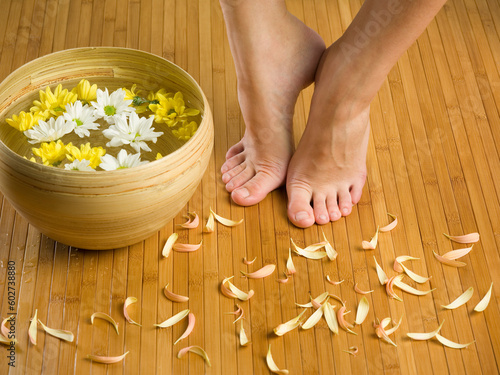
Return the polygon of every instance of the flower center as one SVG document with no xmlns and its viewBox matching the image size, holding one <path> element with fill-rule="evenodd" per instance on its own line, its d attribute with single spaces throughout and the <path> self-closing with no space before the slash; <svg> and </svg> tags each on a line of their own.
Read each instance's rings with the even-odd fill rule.
<svg viewBox="0 0 500 375">
<path fill-rule="evenodd" d="M 116 114 L 116 108 L 113 106 L 109 105 L 104 107 L 104 111 L 107 116 L 112 116 Z"/>
<path fill-rule="evenodd" d="M 58 112 L 63 111 L 65 110 L 61 107 L 59 106 L 58 106 L 54 108 L 54 111 Z"/>
<path fill-rule="evenodd" d="M 176 109 L 172 108 L 168 111 L 167 116 L 177 112 L 174 110 Z"/>
<path fill-rule="evenodd" d="M 77 126 L 79 126 L 83 125 L 83 122 L 82 121 L 78 119 L 74 119 L 75 123 L 76 121 Z"/>
</svg>

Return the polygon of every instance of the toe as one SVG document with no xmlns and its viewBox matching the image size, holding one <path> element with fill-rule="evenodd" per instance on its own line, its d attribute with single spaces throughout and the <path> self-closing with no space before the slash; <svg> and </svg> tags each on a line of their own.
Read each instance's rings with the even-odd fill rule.
<svg viewBox="0 0 500 375">
<path fill-rule="evenodd" d="M 337 199 L 337 195 L 335 194 L 336 195 L 331 195 L 327 197 L 327 208 L 329 215 L 331 221 L 336 221 L 340 219 L 342 215 L 341 214 L 338 204 Z"/>
<path fill-rule="evenodd" d="M 255 172 L 254 171 L 251 167 L 247 166 L 242 170 L 242 171 L 231 179 L 226 185 L 226 191 L 231 192 L 238 188 L 246 183 L 255 176 Z"/>
<path fill-rule="evenodd" d="M 352 210 L 352 199 L 350 194 L 348 190 L 347 189 L 343 189 L 338 191 L 338 203 L 340 211 L 343 216 L 346 216 L 350 214 Z"/>
<path fill-rule="evenodd" d="M 314 210 L 313 208 L 315 219 L 317 224 L 325 224 L 329 222 L 330 220 L 326 205 L 326 200 L 324 196 L 322 195 L 317 195 L 319 196 L 314 196 L 313 200 L 313 204 Z"/>
<path fill-rule="evenodd" d="M 353 185 L 351 188 L 350 193 L 353 206 L 354 205 L 358 203 L 360 201 L 362 193 L 363 184 L 359 184 L 361 185 Z"/>
<path fill-rule="evenodd" d="M 233 190 L 231 196 L 234 202 L 243 206 L 248 206 L 256 204 L 263 200 L 269 192 L 279 187 L 280 183 L 277 178 L 274 178 L 267 173 L 257 172 L 254 176 L 241 186 Z"/>
<path fill-rule="evenodd" d="M 243 144 L 244 143 L 240 141 L 234 145 L 227 151 L 226 156 L 226 160 L 231 158 L 236 155 L 242 152 L 244 148 Z"/>
<path fill-rule="evenodd" d="M 294 187 L 289 185 L 287 188 L 289 201 L 288 208 L 288 216 L 292 223 L 299 227 L 305 228 L 310 226 L 314 224 L 315 220 L 314 213 L 310 203 L 312 194 L 307 190 L 303 188 L 298 187 Z"/>
<path fill-rule="evenodd" d="M 226 160 L 226 162 L 222 165 L 221 170 L 222 174 L 226 173 L 232 169 L 239 165 L 245 161 L 245 155 L 242 153 L 240 153 Z"/>
<path fill-rule="evenodd" d="M 222 175 L 222 181 L 226 184 L 232 179 L 239 174 L 246 168 L 246 164 L 245 161 L 240 164 L 236 166 L 227 172 Z"/>
</svg>

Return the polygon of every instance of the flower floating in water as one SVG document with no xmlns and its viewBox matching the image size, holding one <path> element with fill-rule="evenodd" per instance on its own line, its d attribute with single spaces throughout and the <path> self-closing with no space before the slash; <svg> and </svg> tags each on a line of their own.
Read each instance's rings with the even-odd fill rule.
<svg viewBox="0 0 500 375">
<path fill-rule="evenodd" d="M 159 123 L 166 123 L 170 127 L 174 127 L 181 121 L 187 120 L 188 117 L 198 115 L 199 111 L 196 109 L 186 107 L 184 102 L 182 93 L 178 92 L 172 97 L 168 95 L 164 95 L 158 92 L 157 95 L 159 103 L 157 104 L 152 104 L 148 107 L 155 113 L 155 121 Z"/>
<path fill-rule="evenodd" d="M 96 100 L 97 96 L 96 94 L 97 92 L 97 86 L 96 84 L 92 85 L 91 86 L 89 80 L 82 79 L 76 87 L 71 90 L 71 93 L 76 94 L 79 100 L 83 102 L 83 104 L 90 104 L 90 102 Z"/>
<path fill-rule="evenodd" d="M 95 123 L 96 119 L 94 115 L 95 110 L 87 105 L 82 106 L 82 102 L 76 101 L 75 103 L 71 103 L 66 105 L 66 113 L 63 114 L 64 118 L 69 122 L 73 121 L 75 126 L 74 129 L 75 133 L 81 138 L 90 136 L 89 130 L 96 130 L 99 128 L 99 124 Z"/>
<path fill-rule="evenodd" d="M 103 135 L 109 139 L 111 139 L 111 141 L 107 143 L 107 147 L 116 147 L 128 144 L 133 147 L 136 152 L 140 152 L 140 150 L 151 151 L 150 147 L 147 145 L 146 141 L 151 141 L 155 144 L 158 137 L 164 134 L 161 132 L 155 132 L 152 126 L 154 118 L 139 117 L 136 113 L 132 113 L 128 119 L 124 116 L 118 117 L 115 118 L 115 125 L 111 125 L 108 129 L 103 130 Z"/>
<path fill-rule="evenodd" d="M 47 122 L 40 120 L 37 125 L 23 133 L 29 138 L 31 139 L 27 142 L 34 144 L 44 142 L 48 142 L 55 141 L 59 139 L 63 136 L 73 131 L 75 127 L 75 123 L 71 121 L 66 121 L 64 117 L 62 116 L 56 119 L 52 117 Z"/>
<path fill-rule="evenodd" d="M 131 105 L 135 107 L 136 114 L 137 113 L 142 113 L 148 111 L 148 107 L 150 103 L 150 101 L 145 99 L 141 97 L 141 90 L 136 90 L 138 85 L 134 84 L 131 88 L 130 90 L 126 88 L 123 88 L 126 94 L 125 96 L 125 100 L 132 100 L 132 101 Z"/>
<path fill-rule="evenodd" d="M 56 141 L 58 142 L 42 143 L 40 148 L 33 148 L 32 150 L 33 154 L 41 158 L 44 165 L 51 166 L 56 166 L 60 164 L 66 157 L 67 151 L 67 146 L 72 146 L 71 142 L 66 146 L 61 140 Z"/>
<path fill-rule="evenodd" d="M 45 91 L 39 91 L 40 100 L 35 100 L 33 103 L 34 106 L 30 109 L 31 112 L 38 113 L 46 118 L 53 116 L 59 116 L 63 114 L 68 103 L 74 103 L 77 99 L 77 94 L 70 92 L 66 89 L 63 90 L 60 83 L 52 93 L 50 87 L 47 87 Z"/>
<path fill-rule="evenodd" d="M 71 161 L 79 160 L 78 161 L 88 160 L 91 168 L 96 168 L 101 162 L 101 158 L 106 154 L 106 150 L 101 147 L 91 147 L 89 142 L 85 144 L 81 144 L 79 148 L 70 144 L 66 147 L 67 149 L 67 153 L 66 157 Z"/>
<path fill-rule="evenodd" d="M 23 132 L 31 128 L 37 124 L 40 120 L 44 121 L 48 118 L 40 114 L 40 112 L 26 112 L 22 111 L 18 116 L 13 114 L 12 118 L 6 119 L 6 122 L 13 127 Z"/>
<path fill-rule="evenodd" d="M 177 137 L 178 139 L 186 141 L 190 139 L 194 134 L 196 131 L 198 126 L 196 122 L 194 121 L 189 122 L 185 121 L 184 121 L 182 125 L 177 129 L 173 129 L 172 131 L 173 135 Z"/>
<path fill-rule="evenodd" d="M 72 163 L 64 165 L 66 170 L 87 171 L 95 171 L 90 165 L 90 161 L 85 159 L 79 160 L 75 159 Z"/>
<path fill-rule="evenodd" d="M 145 161 L 140 161 L 140 153 L 134 154 L 128 154 L 123 148 L 118 154 L 116 158 L 109 154 L 105 155 L 101 158 L 102 163 L 98 166 L 103 169 L 107 171 L 115 170 L 119 169 L 132 168 L 149 162 Z"/>
<path fill-rule="evenodd" d="M 108 124 L 115 124 L 115 118 L 121 116 L 122 114 L 127 115 L 135 111 L 135 107 L 129 107 L 133 100 L 125 100 L 125 91 L 121 89 L 118 89 L 109 95 L 108 90 L 106 87 L 105 91 L 98 89 L 96 94 L 97 96 L 97 101 L 91 103 L 96 110 L 94 115 L 98 118 L 103 118 Z"/>
</svg>

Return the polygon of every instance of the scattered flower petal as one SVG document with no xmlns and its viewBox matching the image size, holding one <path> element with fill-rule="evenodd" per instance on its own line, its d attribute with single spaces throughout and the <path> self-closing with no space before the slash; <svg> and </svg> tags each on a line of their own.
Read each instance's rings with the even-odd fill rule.
<svg viewBox="0 0 500 375">
<path fill-rule="evenodd" d="M 348 348 L 350 349 L 348 350 L 343 350 L 343 352 L 345 352 L 354 356 L 356 356 L 359 351 L 359 350 L 357 346 L 353 346 Z"/>
<path fill-rule="evenodd" d="M 291 237 L 290 240 L 296 251 L 297 252 L 303 251 L 308 252 L 315 252 L 320 249 L 326 246 L 327 241 L 320 242 L 313 244 L 310 245 L 305 248 L 302 248 L 295 244 L 295 243 Z"/>
<path fill-rule="evenodd" d="M 116 356 L 112 357 L 107 356 L 87 355 L 87 358 L 95 362 L 106 364 L 111 364 L 116 363 L 122 361 L 129 352 L 128 350 L 127 352 L 120 356 Z"/>
<path fill-rule="evenodd" d="M 460 262 L 453 260 L 447 259 L 449 258 L 444 258 L 443 256 L 439 255 L 435 252 L 433 252 L 436 259 L 442 263 L 449 266 L 456 267 L 463 267 L 467 265 L 466 263 Z"/>
<path fill-rule="evenodd" d="M 172 233 L 167 240 L 162 251 L 162 256 L 166 258 L 169 256 L 172 250 L 173 246 L 177 240 L 178 238 L 178 234 L 176 233 Z"/>
<path fill-rule="evenodd" d="M 488 291 L 483 298 L 476 306 L 473 311 L 480 312 L 484 311 L 487 307 L 489 303 L 491 298 L 492 292 L 493 283 L 492 282 Z"/>
<path fill-rule="evenodd" d="M 409 256 L 399 256 L 395 259 L 393 269 L 397 272 L 403 272 L 404 270 L 402 266 L 402 264 L 404 261 L 411 260 L 417 260 L 420 258 L 417 258 Z"/>
<path fill-rule="evenodd" d="M 451 236 L 445 233 L 443 233 L 446 237 L 452 241 L 459 243 L 465 244 L 478 242 L 480 237 L 478 233 L 472 233 L 464 235 L 458 236 Z"/>
<path fill-rule="evenodd" d="M 345 320 L 344 315 L 348 313 L 346 311 L 345 313 L 346 308 L 345 306 L 341 306 L 337 312 L 337 320 L 340 327 L 341 327 L 348 332 L 356 335 L 358 334 L 350 329 L 351 328 L 353 328 L 353 325 L 349 323 Z"/>
<path fill-rule="evenodd" d="M 243 271 L 239 271 L 248 278 L 253 279 L 257 279 L 266 277 L 270 275 L 275 271 L 276 267 L 277 266 L 273 264 L 269 264 L 256 271 L 251 273 L 247 273 Z"/>
<path fill-rule="evenodd" d="M 338 325 L 337 318 L 332 305 L 327 301 L 327 302 L 322 305 L 324 316 L 326 321 L 329 328 L 334 334 L 338 334 Z"/>
<path fill-rule="evenodd" d="M 428 340 L 434 337 L 435 337 L 436 334 L 438 334 L 444 323 L 444 320 L 443 320 L 437 329 L 431 332 L 427 333 L 407 333 L 407 336 L 414 340 L 425 341 L 423 340 Z"/>
<path fill-rule="evenodd" d="M 127 310 L 128 306 L 137 302 L 137 298 L 135 297 L 127 297 L 125 301 L 123 311 L 125 319 L 131 324 L 138 325 L 136 326 L 140 326 L 142 325 L 138 323 L 131 319 L 129 315 Z"/>
<path fill-rule="evenodd" d="M 175 345 L 180 341 L 188 337 L 193 330 L 195 325 L 195 321 L 196 321 L 195 317 L 193 313 L 189 313 L 188 316 L 188 325 L 184 333 L 175 341 L 174 345 Z"/>
<path fill-rule="evenodd" d="M 210 233 L 214 232 L 215 221 L 214 220 L 214 216 L 212 212 L 212 210 L 209 215 L 209 217 L 207 221 L 206 228 L 206 232 Z"/>
<path fill-rule="evenodd" d="M 326 279 L 330 284 L 334 285 L 338 285 L 342 283 L 343 282 L 345 281 L 343 280 L 337 281 L 333 281 L 331 280 L 329 274 L 328 276 L 327 274 Z"/>
<path fill-rule="evenodd" d="M 179 252 L 193 252 L 198 250 L 201 246 L 203 241 L 201 240 L 199 244 L 185 244 L 175 243 L 173 246 L 173 250 Z"/>
<path fill-rule="evenodd" d="M 369 310 L 369 303 L 366 297 L 364 296 L 363 296 L 360 301 L 358 305 L 358 307 L 356 315 L 355 324 L 360 325 L 362 324 L 368 314 Z"/>
<path fill-rule="evenodd" d="M 271 349 L 271 345 L 269 345 L 268 354 L 267 352 L 266 360 L 268 367 L 269 368 L 271 372 L 282 375 L 288 375 L 289 373 L 289 371 L 285 369 L 280 370 L 275 363 L 272 356 Z"/>
<path fill-rule="evenodd" d="M 388 232 L 395 228 L 397 225 L 398 221 L 396 216 L 392 214 L 388 213 L 389 214 L 386 214 L 394 219 L 392 222 L 385 226 L 379 229 L 380 232 Z"/>
<path fill-rule="evenodd" d="M 254 290 L 251 290 L 247 293 L 246 293 L 242 291 L 229 281 L 230 279 L 234 277 L 233 275 L 232 277 L 226 278 L 222 281 L 221 286 L 221 292 L 226 296 L 230 298 L 237 298 L 243 301 L 249 300 L 254 294 Z M 225 288 L 225 284 L 226 282 L 229 286 L 229 290 L 228 291 L 226 286 Z"/>
<path fill-rule="evenodd" d="M 428 281 L 431 277 L 424 277 L 417 274 L 410 270 L 405 266 L 402 263 L 400 264 L 404 272 L 413 280 L 418 283 L 424 283 Z"/>
<path fill-rule="evenodd" d="M 381 324 L 383 329 L 384 329 L 387 335 L 389 335 L 395 332 L 400 326 L 402 322 L 403 317 L 401 317 L 398 323 L 392 328 L 388 330 L 385 330 L 385 327 L 389 324 L 391 319 L 389 318 L 385 318 L 388 319 L 387 324 Z"/>
<path fill-rule="evenodd" d="M 385 285 L 388 281 L 389 280 L 386 274 L 378 263 L 375 257 L 374 255 L 374 258 L 376 267 L 377 275 L 381 284 L 381 285 Z"/>
<path fill-rule="evenodd" d="M 240 345 L 244 347 L 245 346 L 246 346 L 251 342 L 249 341 L 243 326 L 243 320 L 241 320 L 240 323 L 240 330 L 239 335 Z"/>
<path fill-rule="evenodd" d="M 190 346 L 180 350 L 178 353 L 177 358 L 182 358 L 186 353 L 191 352 L 198 355 L 202 357 L 209 367 L 211 367 L 211 364 L 208 356 L 204 349 L 198 346 Z"/>
<path fill-rule="evenodd" d="M 359 294 L 363 294 L 364 295 L 374 292 L 374 290 L 364 291 L 358 288 L 357 283 L 356 283 L 354 287 L 355 292 Z"/>
<path fill-rule="evenodd" d="M 246 256 L 243 260 L 244 264 L 249 265 L 253 264 L 257 258 L 256 256 L 253 260 L 249 261 L 246 258 Z"/>
<path fill-rule="evenodd" d="M 319 304 L 320 304 L 326 300 L 328 298 L 329 294 L 328 292 L 324 292 L 312 300 L 313 301 Z M 311 301 L 310 303 L 304 304 L 298 304 L 296 303 L 297 306 L 306 308 L 309 307 L 313 307 L 313 303 Z"/>
<path fill-rule="evenodd" d="M 161 328 L 166 328 L 174 325 L 189 315 L 190 311 L 189 309 L 185 309 L 170 318 L 159 324 L 154 324 L 154 326 Z"/>
<path fill-rule="evenodd" d="M 461 344 L 453 342 L 450 340 L 445 338 L 438 333 L 437 332 L 435 336 L 439 342 L 445 346 L 456 349 L 462 349 L 467 347 L 475 342 L 475 341 L 465 344 Z"/>
<path fill-rule="evenodd" d="M 313 326 L 317 324 L 323 315 L 324 311 L 322 308 L 317 308 L 319 309 L 315 310 L 313 314 L 306 320 L 302 326 L 302 329 L 309 329 L 313 327 Z"/>
<path fill-rule="evenodd" d="M 240 221 L 235 221 L 222 217 L 217 214 L 211 209 L 210 208 L 211 214 L 212 212 L 214 218 L 220 223 L 225 226 L 232 227 L 236 226 L 242 223 L 243 221 L 243 219 L 239 220 Z"/>
<path fill-rule="evenodd" d="M 3 320 L 0 326 L 1 334 L 7 339 L 9 335 L 10 331 L 10 330 L 5 324 L 15 316 L 13 315 L 11 315 Z"/>
<path fill-rule="evenodd" d="M 37 345 L 37 320 L 38 322 L 37 315 L 37 310 L 35 310 L 35 314 L 34 315 L 32 319 L 31 317 L 31 322 L 29 328 L 28 333 L 30 340 L 33 345 Z"/>
<path fill-rule="evenodd" d="M 455 260 L 462 257 L 466 255 L 472 250 L 473 246 L 473 244 L 471 247 L 460 249 L 450 251 L 442 255 L 442 257 L 451 260 Z"/>
<path fill-rule="evenodd" d="M 421 291 L 414 288 L 403 282 L 402 281 L 402 276 L 401 278 L 395 277 L 393 282 L 393 286 L 396 286 L 402 290 L 408 293 L 419 296 L 427 295 L 428 294 L 435 290 L 435 289 L 425 291 Z"/>
<path fill-rule="evenodd" d="M 319 244 L 321 243 L 311 245 L 306 248 L 305 249 L 301 248 L 294 243 L 293 239 L 290 239 L 296 253 L 306 258 L 311 259 L 321 259 L 327 256 L 327 255 L 326 251 L 317 251 L 322 247 L 324 247 L 324 243 Z M 305 250 L 307 249 L 313 249 L 311 250 Z"/>
<path fill-rule="evenodd" d="M 401 280 L 404 275 L 397 275 L 399 276 L 394 276 L 389 279 L 386 285 L 386 291 L 389 296 L 390 297 L 397 300 L 401 302 L 403 302 L 403 300 L 394 292 L 393 288 L 395 280 L 397 279 Z"/>
<path fill-rule="evenodd" d="M 472 296 L 474 291 L 473 287 L 471 287 L 468 289 L 454 301 L 447 305 L 442 305 L 443 308 L 450 309 L 454 309 L 461 306 L 469 301 Z"/>
<path fill-rule="evenodd" d="M 297 273 L 292 259 L 291 252 L 291 248 L 289 248 L 289 254 L 286 265 L 287 270 L 287 274 L 290 275 Z"/>
<path fill-rule="evenodd" d="M 287 283 L 290 277 L 286 272 L 284 272 L 285 278 L 286 279 L 279 279 L 276 281 L 283 284 Z"/>
<path fill-rule="evenodd" d="M 367 241 L 362 241 L 362 248 L 366 250 L 371 250 L 376 248 L 378 240 L 379 231 L 379 227 L 378 226 L 375 234 L 369 242 Z"/>
<path fill-rule="evenodd" d="M 198 227 L 199 223 L 199 217 L 195 212 L 191 212 L 186 216 L 188 220 L 187 222 L 182 224 L 178 224 L 178 226 L 179 226 L 186 229 L 193 229 Z"/>
<path fill-rule="evenodd" d="M 238 298 L 238 296 L 228 289 L 225 285 L 225 283 L 229 280 L 235 276 L 230 276 L 232 277 L 226 278 L 221 282 L 221 287 L 220 287 L 222 294 L 229 298 Z"/>
<path fill-rule="evenodd" d="M 73 342 L 74 338 L 74 334 L 72 332 L 64 330 L 50 328 L 46 326 L 38 319 L 38 321 L 42 327 L 45 331 L 47 333 L 53 336 L 58 338 L 69 342 Z"/>
<path fill-rule="evenodd" d="M 97 318 L 105 320 L 112 324 L 118 336 L 119 334 L 118 325 L 114 319 L 109 315 L 105 313 L 100 312 L 96 312 L 92 314 L 91 319 L 91 323 L 93 326 L 94 319 Z"/>
<path fill-rule="evenodd" d="M 187 302 L 189 299 L 189 297 L 176 294 L 172 292 L 168 291 L 168 289 L 167 288 L 169 284 L 167 284 L 164 288 L 164 293 L 166 297 L 170 300 L 174 302 L 180 302 L 178 303 Z"/>
<path fill-rule="evenodd" d="M 333 294 L 329 294 L 329 297 L 333 298 L 340 302 L 343 306 L 345 306 L 345 302 L 338 296 Z"/>
<path fill-rule="evenodd" d="M 278 336 L 282 336 L 286 333 L 298 327 L 301 323 L 301 318 L 305 312 L 308 310 L 303 310 L 298 316 L 286 322 L 279 325 L 273 330 L 276 335 Z"/>
<path fill-rule="evenodd" d="M 321 229 L 325 244 L 325 250 L 329 259 L 332 261 L 336 259 L 338 255 L 338 254 L 336 251 L 327 239 L 324 233 L 323 229 Z"/>
</svg>

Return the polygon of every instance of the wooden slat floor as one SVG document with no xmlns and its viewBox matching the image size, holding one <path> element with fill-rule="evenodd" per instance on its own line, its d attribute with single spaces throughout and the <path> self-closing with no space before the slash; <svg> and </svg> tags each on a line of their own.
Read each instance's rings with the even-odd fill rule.
<svg viewBox="0 0 500 375">
<path fill-rule="evenodd" d="M 287 285 L 275 281 L 284 270 L 291 237 L 301 246 L 322 240 L 320 228 L 299 229 L 287 222 L 285 190 L 275 191 L 257 206 L 245 208 L 232 204 L 219 177 L 226 150 L 241 138 L 244 127 L 237 100 L 235 72 L 218 0 L 0 0 L 0 78 L 36 57 L 67 48 L 106 45 L 132 47 L 158 54 L 185 68 L 201 84 L 213 108 L 215 128 L 215 151 L 201 184 L 187 206 L 172 223 L 142 243 L 111 251 L 85 251 L 57 243 L 41 234 L 16 213 L 7 200 L 1 201 L 0 238 L 0 316 L 9 315 L 7 264 L 15 261 L 15 299 L 17 347 L 13 367 L 8 367 L 7 349 L 0 347 L 0 374 L 268 374 L 265 358 L 269 343 L 277 365 L 293 374 L 498 374 L 500 365 L 500 157 L 500 2 L 496 0 L 450 0 L 426 31 L 393 68 L 371 107 L 372 130 L 368 153 L 368 178 L 361 201 L 348 218 L 321 227 L 340 255 L 336 261 L 316 261 L 293 257 L 297 272 Z M 341 329 L 338 335 L 331 334 L 324 320 L 311 330 L 298 329 L 278 338 L 271 330 L 301 312 L 294 304 L 326 291 L 340 295 L 351 312 L 346 319 L 353 321 L 360 297 L 352 286 L 375 290 L 368 297 L 371 312 L 353 336 Z M 288 0 L 289 10 L 321 34 L 328 44 L 339 37 L 361 5 L 362 0 Z M 376 277 L 374 256 L 390 276 L 395 256 L 411 255 L 421 259 L 408 265 L 419 274 L 433 277 L 418 289 L 436 288 L 430 295 L 419 297 L 404 293 L 404 303 L 389 298 Z M 235 302 L 219 293 L 219 281 L 232 274 L 241 289 L 256 291 L 250 302 L 239 303 L 246 311 L 244 326 L 252 343 L 243 349 L 238 343 L 238 326 L 232 324 Z M 246 221 L 233 229 L 218 225 L 214 234 L 176 229 L 186 211 L 196 211 L 206 220 L 210 207 L 223 216 Z M 433 257 L 459 247 L 441 233 L 463 234 L 478 231 L 482 238 L 464 259 L 468 266 L 458 269 L 442 265 Z M 36 308 L 40 319 L 49 326 L 74 331 L 75 343 L 62 342 L 40 331 L 36 347 L 28 343 L 27 329 Z M 172 345 L 188 325 L 185 321 L 169 329 L 155 329 L 153 325 L 186 308 L 196 314 L 196 327 L 187 341 Z M 417 342 L 405 337 L 407 332 L 429 332 L 444 321 L 441 335 L 459 343 L 475 342 L 463 350 L 445 348 L 438 341 Z M 203 242 L 202 250 L 188 255 L 176 253 L 164 260 L 159 252 L 174 229 L 182 242 Z M 264 280 L 248 280 L 239 277 L 243 258 L 258 258 L 249 270 L 271 262 L 278 265 L 278 272 Z M 371 322 L 387 317 L 403 323 L 393 336 L 397 348 L 377 339 Z M 373 235 L 377 226 L 389 223 L 388 212 L 398 215 L 398 228 L 380 236 L 376 250 L 362 251 L 359 244 Z M 304 127 L 312 94 L 311 86 L 300 95 L 294 118 L 297 142 Z M 177 360 L 177 350 L 188 345 L 201 345 L 210 356 L 212 367 L 206 366 L 201 358 L 193 354 Z M 130 351 L 124 362 L 112 365 L 93 364 L 86 358 L 88 354 L 117 355 Z M 126 296 L 136 296 L 139 303 L 131 308 L 131 314 L 142 327 L 126 324 L 121 310 Z M 472 286 L 475 293 L 468 304 L 451 311 L 441 308 Z M 95 310 L 109 313 L 119 322 L 120 336 L 103 320 L 90 325 L 90 317 Z M 169 282 L 171 290 L 190 297 L 189 303 L 175 304 L 164 298 L 163 288 Z M 473 312 L 474 307 L 494 282 L 494 291 L 489 307 L 482 313 Z M 337 287 L 326 282 L 325 276 L 346 280 Z M 360 349 L 357 357 L 343 352 L 354 345 Z"/>
</svg>

